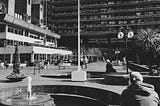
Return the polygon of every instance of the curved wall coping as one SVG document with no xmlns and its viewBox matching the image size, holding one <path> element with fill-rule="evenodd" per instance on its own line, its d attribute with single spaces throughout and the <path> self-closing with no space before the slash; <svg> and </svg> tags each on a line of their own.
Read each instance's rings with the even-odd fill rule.
<svg viewBox="0 0 160 106">
<path fill-rule="evenodd" d="M 126 87 L 126 86 L 108 85 L 101 84 L 93 82 L 86 81 L 84 82 L 72 82 L 71 79 L 64 79 L 46 78 L 38 77 L 38 79 L 36 75 L 36 79 L 32 78 L 32 93 L 60 93 L 77 94 L 79 95 L 91 97 L 96 99 L 101 100 L 105 102 L 108 100 L 109 102 L 118 103 L 119 103 L 119 100 L 116 98 L 119 98 L 121 93 Z M 0 97 L 10 96 L 21 93 L 26 93 L 27 89 L 27 85 L 28 83 L 27 79 L 24 79 L 24 80 L 20 82 L 8 83 L 1 86 L 0 87 Z M 118 102 L 113 102 L 115 100 Z"/>
</svg>

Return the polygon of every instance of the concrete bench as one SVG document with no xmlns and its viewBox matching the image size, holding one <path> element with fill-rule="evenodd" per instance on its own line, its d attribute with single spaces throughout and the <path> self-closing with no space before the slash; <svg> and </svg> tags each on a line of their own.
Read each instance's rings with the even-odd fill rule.
<svg viewBox="0 0 160 106">
<path fill-rule="evenodd" d="M 130 68 L 132 71 L 145 72 L 149 72 L 149 68 L 145 65 L 140 65 L 135 63 L 129 62 L 128 63 L 129 70 Z"/>
<path fill-rule="evenodd" d="M 22 68 L 27 66 L 27 64 L 25 63 L 21 63 L 20 66 Z"/>
<path fill-rule="evenodd" d="M 21 68 L 26 67 L 27 64 L 25 63 L 21 63 L 20 66 Z M 13 67 L 13 64 L 11 63 L 7 63 L 8 65 L 8 67 Z"/>
<path fill-rule="evenodd" d="M 59 70 L 62 66 L 64 70 L 66 67 L 70 67 L 71 65 L 71 63 L 60 63 L 58 64 Z"/>
<path fill-rule="evenodd" d="M 4 68 L 4 66 L 5 68 L 4 63 L 0 63 L 0 67 Z"/>
</svg>

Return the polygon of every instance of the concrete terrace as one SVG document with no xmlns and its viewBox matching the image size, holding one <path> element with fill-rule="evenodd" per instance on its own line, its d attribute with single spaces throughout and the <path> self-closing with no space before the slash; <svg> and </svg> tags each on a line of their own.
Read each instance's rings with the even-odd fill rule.
<svg viewBox="0 0 160 106">
<path fill-rule="evenodd" d="M 32 85 L 59 85 L 76 86 L 89 87 L 96 88 L 109 91 L 114 92 L 118 94 L 121 94 L 122 90 L 126 88 L 126 86 L 116 85 L 109 85 L 105 84 L 104 79 L 102 78 L 87 78 L 87 81 L 83 82 L 72 82 L 70 78 L 50 78 L 40 76 L 42 75 L 52 75 L 54 76 L 55 74 L 70 73 L 71 71 L 75 71 L 77 70 L 77 66 L 74 66 L 68 67 L 65 69 L 59 69 L 58 66 L 52 65 L 51 66 L 50 64 L 49 69 L 41 69 L 39 74 L 37 69 L 36 72 L 35 76 L 34 74 L 34 67 L 25 67 L 21 69 L 21 73 L 22 73 L 28 76 L 32 76 Z M 12 72 L 12 68 L 4 69 L 0 68 L 0 88 L 22 86 L 27 86 L 27 79 L 21 80 L 23 81 L 15 82 L 10 82 L 8 79 L 4 78 Z M 103 62 L 94 62 L 96 63 L 92 63 L 88 64 L 88 68 L 86 69 L 84 69 L 84 71 L 91 72 L 104 72 L 105 70 L 105 63 Z M 125 70 L 123 70 L 122 66 L 114 66 L 117 70 L 117 71 L 121 72 L 125 72 Z"/>
</svg>

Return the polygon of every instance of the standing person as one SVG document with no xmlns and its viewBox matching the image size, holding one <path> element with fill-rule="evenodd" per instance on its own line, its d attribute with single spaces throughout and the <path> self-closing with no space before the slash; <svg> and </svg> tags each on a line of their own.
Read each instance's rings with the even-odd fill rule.
<svg viewBox="0 0 160 106">
<path fill-rule="evenodd" d="M 83 69 L 84 61 L 83 62 L 83 57 L 80 58 L 80 63 L 81 69 Z"/>
<path fill-rule="evenodd" d="M 87 68 L 88 60 L 87 56 L 84 56 L 84 64 L 86 70 Z"/>
<path fill-rule="evenodd" d="M 126 57 L 123 57 L 123 63 L 122 61 L 123 67 L 123 69 L 126 70 L 126 66 L 127 62 L 126 61 Z"/>
<path fill-rule="evenodd" d="M 142 75 L 138 72 L 132 72 L 130 75 L 129 82 L 129 86 L 122 92 L 121 96 L 121 100 L 122 106 L 158 106 L 159 102 L 159 98 L 158 94 L 154 91 L 154 86 L 149 84 L 143 83 L 143 79 Z"/>
<path fill-rule="evenodd" d="M 44 62 L 44 69 L 48 69 L 49 67 L 49 62 L 50 61 L 46 60 Z"/>
<path fill-rule="evenodd" d="M 6 68 L 6 70 L 9 66 L 10 65 L 6 62 L 8 61 L 4 61 L 4 65 Z"/>
</svg>

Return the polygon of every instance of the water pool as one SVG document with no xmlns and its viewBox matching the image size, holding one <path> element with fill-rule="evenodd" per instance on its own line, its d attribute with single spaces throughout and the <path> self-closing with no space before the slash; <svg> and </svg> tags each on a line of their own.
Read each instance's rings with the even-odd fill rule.
<svg viewBox="0 0 160 106">
<path fill-rule="evenodd" d="M 82 96 L 74 95 L 70 95 L 63 94 L 59 95 L 52 95 L 50 96 L 54 98 L 54 103 L 55 101 L 56 106 L 110 106 L 106 104 L 101 101 L 94 99 Z"/>
</svg>

